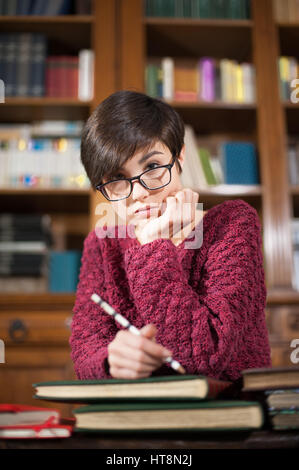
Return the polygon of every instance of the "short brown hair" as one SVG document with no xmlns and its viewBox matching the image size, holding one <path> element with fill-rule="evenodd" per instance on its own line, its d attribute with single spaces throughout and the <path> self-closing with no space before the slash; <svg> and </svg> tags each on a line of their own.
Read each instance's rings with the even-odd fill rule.
<svg viewBox="0 0 299 470">
<path fill-rule="evenodd" d="M 150 148 L 155 142 L 160 141 L 168 147 L 177 164 L 180 174 L 182 170 L 180 163 L 177 158 L 180 154 L 183 146 L 185 129 L 183 121 L 177 112 L 169 104 L 139 92 L 124 90 L 113 93 L 98 105 L 87 121 L 82 132 L 81 147 L 81 160 L 93 189 L 103 182 L 103 178 L 111 179 L 117 174 L 124 163 L 128 160 L 138 151 Z"/>
</svg>

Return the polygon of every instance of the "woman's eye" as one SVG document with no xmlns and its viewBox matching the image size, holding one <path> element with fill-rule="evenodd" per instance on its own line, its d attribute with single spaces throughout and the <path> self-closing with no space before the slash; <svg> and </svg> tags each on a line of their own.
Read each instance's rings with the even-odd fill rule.
<svg viewBox="0 0 299 470">
<path fill-rule="evenodd" d="M 153 169 L 151 168 L 154 168 L 154 165 L 159 166 L 159 164 L 154 162 L 153 162 L 149 164 L 148 163 L 147 168 Z"/>
</svg>

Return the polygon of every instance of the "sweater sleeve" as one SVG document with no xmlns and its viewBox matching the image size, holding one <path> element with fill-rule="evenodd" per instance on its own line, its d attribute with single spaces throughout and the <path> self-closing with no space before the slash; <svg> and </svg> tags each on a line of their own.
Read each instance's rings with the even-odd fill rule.
<svg viewBox="0 0 299 470">
<path fill-rule="evenodd" d="M 209 376 L 219 377 L 231 367 L 231 363 L 240 364 L 240 370 L 245 368 L 241 362 L 244 349 L 244 328 L 248 327 L 248 341 L 259 356 L 265 358 L 265 367 L 269 361 L 269 352 L 267 334 L 261 308 L 257 313 L 254 305 L 257 300 L 265 308 L 266 294 L 261 246 L 260 223 L 256 211 L 243 200 L 217 212 L 213 221 L 215 229 L 213 241 L 209 247 L 205 264 L 201 274 L 200 284 L 196 292 L 190 285 L 176 254 L 176 248 L 169 239 L 157 239 L 150 243 L 128 248 L 125 258 L 130 289 L 134 297 L 136 306 L 145 323 L 154 323 L 158 329 L 157 341 L 172 351 L 174 357 L 187 369 L 188 373 L 199 373 Z M 260 325 L 262 338 L 257 345 L 254 339 L 255 331 L 253 325 Z M 238 372 L 230 379 L 240 377 Z M 252 367 L 262 366 L 253 363 Z"/>
<path fill-rule="evenodd" d="M 109 365 L 107 361 L 108 352 L 107 347 L 117 332 L 113 319 L 102 311 L 90 298 L 94 292 L 105 298 L 103 288 L 102 257 L 97 237 L 94 230 L 89 233 L 84 242 L 79 279 L 78 283 L 71 327 L 71 334 L 69 342 L 71 347 L 71 357 L 73 361 L 76 374 L 79 380 L 111 378 L 109 371 Z"/>
</svg>

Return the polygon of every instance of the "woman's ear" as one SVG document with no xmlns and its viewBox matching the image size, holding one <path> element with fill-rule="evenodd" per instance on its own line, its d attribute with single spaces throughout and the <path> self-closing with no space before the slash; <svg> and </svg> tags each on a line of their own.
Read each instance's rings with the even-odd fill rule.
<svg viewBox="0 0 299 470">
<path fill-rule="evenodd" d="M 179 156 L 178 157 L 179 162 L 181 166 L 182 169 L 183 167 L 185 158 L 185 154 L 186 148 L 185 143 L 182 148 Z"/>
</svg>

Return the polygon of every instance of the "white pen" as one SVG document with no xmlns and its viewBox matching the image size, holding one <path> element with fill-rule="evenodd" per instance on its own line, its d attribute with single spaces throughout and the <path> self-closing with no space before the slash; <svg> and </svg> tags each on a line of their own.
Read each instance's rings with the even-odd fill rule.
<svg viewBox="0 0 299 470">
<path fill-rule="evenodd" d="M 116 321 L 131 332 L 136 335 L 141 335 L 141 332 L 135 326 L 131 325 L 129 321 L 119 313 L 115 311 L 115 309 L 102 299 L 98 294 L 94 293 L 91 297 L 91 301 L 92 300 L 103 308 L 104 311 L 110 315 L 113 316 Z M 185 374 L 186 372 L 182 365 L 171 357 L 167 357 L 163 361 L 169 363 L 172 368 L 176 371 L 180 372 L 181 374 Z"/>
</svg>

